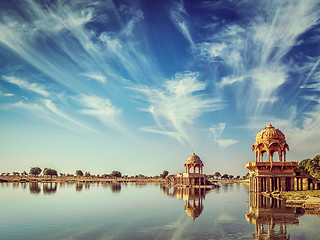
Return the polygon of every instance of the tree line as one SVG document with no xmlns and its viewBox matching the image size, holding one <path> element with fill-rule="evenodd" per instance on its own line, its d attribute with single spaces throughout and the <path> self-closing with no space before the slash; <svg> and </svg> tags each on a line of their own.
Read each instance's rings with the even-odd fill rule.
<svg viewBox="0 0 320 240">
<path fill-rule="evenodd" d="M 112 172 L 108 174 L 94 175 L 89 172 L 83 172 L 83 171 L 79 169 L 75 171 L 75 174 L 70 174 L 60 173 L 59 176 L 62 177 L 85 177 L 90 178 L 88 177 L 95 178 L 122 178 L 120 177 L 127 178 L 136 178 L 140 179 L 151 178 L 165 178 L 168 174 L 169 172 L 165 170 L 160 174 L 156 176 L 149 177 L 142 174 L 140 174 L 133 176 L 124 175 L 119 171 L 112 171 Z M 39 167 L 31 167 L 28 174 L 26 171 L 20 172 L 22 173 L 14 171 L 11 176 L 11 174 L 9 173 L 2 173 L 1 176 L 27 177 L 28 176 L 37 177 L 41 176 L 41 172 L 43 176 L 47 176 L 54 177 L 58 177 L 58 173 L 57 170 L 50 168 L 44 168 L 43 170 Z"/>
<path fill-rule="evenodd" d="M 142 174 L 138 174 L 133 176 L 124 175 L 119 171 L 112 171 L 112 172 L 108 174 L 94 175 L 89 172 L 85 172 L 79 169 L 77 170 L 76 170 L 74 174 L 59 173 L 60 178 L 61 177 L 85 177 L 89 178 L 90 177 L 95 178 L 93 177 L 100 178 L 134 178 L 138 179 L 155 178 L 164 178 L 170 173 L 166 170 L 165 170 L 160 174 L 156 176 L 146 176 Z M 12 175 L 9 173 L 2 173 L 1 176 L 14 176 L 19 177 L 17 176 L 23 177 L 30 176 L 34 177 L 38 177 L 42 174 L 43 176 L 58 177 L 58 173 L 57 170 L 50 168 L 46 168 L 42 171 L 43 170 L 39 167 L 31 167 L 29 172 L 28 174 L 25 170 L 21 173 L 17 172 L 13 172 Z M 208 179 L 244 179 L 248 178 L 248 174 L 242 177 L 242 178 L 238 175 L 239 176 L 235 176 L 231 174 L 221 174 L 220 172 L 216 172 L 213 174 L 209 174 L 207 175 Z"/>
<path fill-rule="evenodd" d="M 209 179 L 235 179 L 237 180 L 242 179 L 246 179 L 247 177 L 246 175 L 241 178 L 240 175 L 239 175 L 235 177 L 234 175 L 230 174 L 222 174 L 219 172 L 215 172 L 215 173 L 211 175 L 207 175 Z"/>
</svg>

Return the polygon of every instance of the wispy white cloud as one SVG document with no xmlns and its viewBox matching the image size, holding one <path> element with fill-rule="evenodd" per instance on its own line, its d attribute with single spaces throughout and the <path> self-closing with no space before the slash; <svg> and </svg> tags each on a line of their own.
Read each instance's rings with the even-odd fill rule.
<svg viewBox="0 0 320 240">
<path fill-rule="evenodd" d="M 113 129 L 120 131 L 124 131 L 125 129 L 121 122 L 121 118 L 122 112 L 119 108 L 115 107 L 112 103 L 108 98 L 102 98 L 97 96 L 91 95 L 85 95 L 83 94 L 76 98 L 75 98 L 78 103 L 84 107 L 86 108 L 81 110 L 80 109 L 80 113 L 91 116 L 97 119 L 103 123 L 106 126 Z"/>
<path fill-rule="evenodd" d="M 15 95 L 11 93 L 3 93 L 0 89 L 0 96 L 5 97 L 11 97 Z"/>
<path fill-rule="evenodd" d="M 22 79 L 12 76 L 2 76 L 2 79 L 12 84 L 16 85 L 22 89 L 25 89 L 41 95 L 47 97 L 50 95 L 48 91 L 46 91 L 44 86 L 40 84 L 36 83 L 32 83 Z"/>
<path fill-rule="evenodd" d="M 49 121 L 53 123 L 68 129 L 78 132 L 82 130 L 84 130 L 96 132 L 95 130 L 69 116 L 69 115 L 57 107 L 57 105 L 49 99 L 41 99 L 40 103 L 32 103 L 20 101 L 19 102 L 7 104 L 2 106 L 2 107 L 10 109 L 13 108 L 17 108 L 29 111 L 47 121 Z"/>
<path fill-rule="evenodd" d="M 239 77 L 235 77 L 235 78 L 231 76 L 232 77 L 223 77 L 220 83 L 220 86 L 223 87 L 227 85 L 229 85 L 233 84 L 237 82 L 241 82 L 244 81 L 244 77 L 243 76 Z"/>
<path fill-rule="evenodd" d="M 152 88 L 154 89 L 143 87 L 133 89 L 145 96 L 145 100 L 149 103 L 149 107 L 143 110 L 152 114 L 153 118 L 156 123 L 158 128 L 145 127 L 140 129 L 150 132 L 159 133 L 173 137 L 182 143 L 191 143 L 191 136 L 193 125 L 196 119 L 201 116 L 204 112 L 217 110 L 222 108 L 222 101 L 217 98 L 207 98 L 201 91 L 206 90 L 206 84 L 198 80 L 198 73 L 186 72 L 176 74 L 174 79 L 167 81 L 164 87 L 160 89 Z"/>
<path fill-rule="evenodd" d="M 97 1 L 93 2 L 81 1 L 71 3 L 60 0 L 46 6 L 32 0 L 24 3 L 24 15 L 20 15 L 18 11 L 7 12 L 3 11 L 0 20 L 0 29 L 2 33 L 0 37 L 0 45 L 4 46 L 61 85 L 77 93 L 96 88 L 81 81 L 82 73 L 97 73 L 107 78 L 110 88 L 105 91 L 116 91 L 118 85 L 122 83 L 124 78 L 140 82 L 144 74 L 151 75 L 157 72 L 156 68 L 152 67 L 152 61 L 145 56 L 141 50 L 142 46 L 135 39 L 134 29 L 139 22 L 143 20 L 143 12 L 138 9 L 133 10 L 128 8 L 126 16 L 122 18 L 119 13 L 117 24 L 113 24 L 107 14 L 113 15 L 119 11 L 111 1 Z M 90 22 L 100 23 L 100 17 L 104 20 L 104 26 L 98 30 L 87 27 Z M 95 75 L 94 79 L 98 81 L 105 81 Z"/>
<path fill-rule="evenodd" d="M 92 128 L 91 128 L 76 120 L 71 117 L 66 113 L 59 109 L 55 103 L 52 100 L 48 99 L 42 99 L 42 102 L 45 107 L 54 114 L 59 117 L 65 120 L 66 120 L 71 123 L 81 127 L 88 130 L 92 131 Z"/>
<path fill-rule="evenodd" d="M 133 35 L 133 31 L 137 23 L 138 23 L 144 19 L 144 15 L 142 11 L 140 10 L 135 10 L 132 17 L 126 25 L 124 29 L 122 30 L 122 34 L 125 35 Z"/>
<path fill-rule="evenodd" d="M 212 126 L 212 127 L 208 129 L 211 131 L 213 137 L 213 141 L 217 143 L 219 146 L 219 147 L 223 149 L 232 145 L 238 143 L 238 141 L 233 139 L 226 139 L 222 138 L 222 135 L 225 129 L 226 125 L 226 123 L 220 123 L 216 126 Z"/>
<path fill-rule="evenodd" d="M 257 3 L 253 1 L 230 3 L 232 7 L 237 8 L 237 14 L 244 19 L 250 20 L 250 24 L 246 25 L 235 21 L 231 21 L 225 22 L 221 28 L 214 27 L 206 28 L 207 32 L 212 31 L 212 35 L 210 35 L 203 40 L 194 45 L 193 50 L 201 58 L 212 63 L 219 64 L 223 66 L 225 70 L 219 84 L 222 87 L 228 87 L 234 90 L 236 98 L 237 105 L 242 114 L 244 112 L 242 108 L 250 109 L 251 116 L 256 116 L 262 113 L 271 103 L 275 103 L 279 98 L 279 93 L 283 85 L 288 82 L 293 73 L 298 73 L 299 69 L 295 69 L 286 58 L 293 48 L 303 43 L 299 38 L 304 33 L 317 24 L 320 16 L 319 8 L 317 0 L 308 0 L 305 2 L 304 1 L 264 1 Z M 253 8 L 256 15 L 247 15 L 247 11 L 241 11 L 247 8 L 245 6 Z M 208 7 L 222 6 L 219 4 L 205 5 Z M 309 73 L 314 75 L 315 68 Z M 216 16 L 215 21 L 222 20 Z"/>
<path fill-rule="evenodd" d="M 182 1 L 179 2 L 175 2 L 172 7 L 170 11 L 170 16 L 173 22 L 176 26 L 177 28 L 191 45 L 195 44 L 194 43 L 191 36 L 190 31 L 188 27 L 188 24 L 186 20 L 188 18 L 184 17 L 188 15 L 186 10 L 184 6 Z"/>
<path fill-rule="evenodd" d="M 288 125 L 284 126 L 285 132 L 286 132 L 289 145 L 294 151 L 302 154 L 305 156 L 311 157 L 319 153 L 319 147 L 320 125 L 320 100 L 318 99 L 315 107 L 309 113 L 305 113 L 305 117 L 300 127 L 297 127 L 297 123 L 296 125 L 295 122 L 290 122 Z"/>
<path fill-rule="evenodd" d="M 24 2 L 23 16 L 17 11 L 3 11 L 0 17 L 0 31 L 4 34 L 0 34 L 0 45 L 10 50 L 30 65 L 38 69 L 43 74 L 45 82 L 52 82 L 58 89 L 62 86 L 67 94 L 72 93 L 79 96 L 78 100 L 86 109 L 81 110 L 82 114 L 94 116 L 110 128 L 125 129 L 120 122 L 121 110 L 115 107 L 108 98 L 100 98 L 83 94 L 87 92 L 95 93 L 97 89 L 95 85 L 86 83 L 86 77 L 104 84 L 108 81 L 108 88 L 99 89 L 99 93 L 103 90 L 105 95 L 116 95 L 117 91 L 121 92 L 121 84 L 128 84 L 125 79 L 129 79 L 133 82 L 140 82 L 145 80 L 141 76 L 152 75 L 158 71 L 152 67 L 152 62 L 141 51 L 140 45 L 134 41 L 136 25 L 145 17 L 140 9 L 127 8 L 127 13 L 125 18 L 120 15 L 116 6 L 110 1 L 97 1 L 93 2 L 79 1 L 72 3 L 59 0 L 52 4 L 44 5 L 32 0 Z M 37 93 L 49 99 L 38 104 L 25 103 L 31 108 L 39 105 L 53 112 L 58 116 L 67 118 L 63 113 L 54 108 L 54 102 L 57 98 L 56 94 L 50 94 L 44 86 L 39 83 L 32 82 L 4 75 L 5 80 L 20 87 Z M 99 30 L 88 27 L 88 23 L 94 21 L 100 23 L 99 18 L 103 18 L 104 24 Z M 116 14 L 119 19 L 116 24 L 109 21 L 108 14 L 112 15 Z M 68 107 L 65 101 L 66 106 L 60 108 Z"/>
<path fill-rule="evenodd" d="M 83 75 L 85 75 L 85 76 L 91 79 L 93 79 L 97 81 L 102 83 L 106 83 L 106 78 L 105 76 L 98 73 L 87 73 Z"/>
</svg>

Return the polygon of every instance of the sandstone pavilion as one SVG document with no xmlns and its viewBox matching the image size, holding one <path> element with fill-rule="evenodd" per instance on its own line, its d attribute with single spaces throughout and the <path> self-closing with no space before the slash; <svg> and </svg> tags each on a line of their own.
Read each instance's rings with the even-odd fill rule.
<svg viewBox="0 0 320 240">
<path fill-rule="evenodd" d="M 287 161 L 286 156 L 286 151 L 289 150 L 289 146 L 286 141 L 285 136 L 280 130 L 275 128 L 270 123 L 268 126 L 257 134 L 255 142 L 252 146 L 252 149 L 255 153 L 255 161 L 253 162 L 246 163 L 246 169 L 249 170 L 250 176 L 250 191 L 256 192 L 281 191 L 306 190 L 320 189 L 320 181 L 308 174 L 298 169 L 298 162 L 291 161 Z M 265 152 L 267 156 L 265 161 L 264 156 Z M 276 157 L 278 154 L 278 160 Z"/>
<path fill-rule="evenodd" d="M 206 187 L 211 186 L 209 187 L 215 186 L 211 184 L 206 180 L 206 176 L 207 175 L 203 174 L 203 167 L 204 165 L 200 157 L 193 153 L 187 160 L 184 165 L 185 169 L 185 173 L 181 173 L 174 175 L 170 175 L 166 177 L 165 181 L 166 185 L 169 185 L 185 187 Z"/>
</svg>

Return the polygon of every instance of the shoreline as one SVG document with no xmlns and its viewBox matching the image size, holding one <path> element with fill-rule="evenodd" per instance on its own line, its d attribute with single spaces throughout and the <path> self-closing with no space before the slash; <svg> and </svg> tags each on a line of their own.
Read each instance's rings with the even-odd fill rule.
<svg viewBox="0 0 320 240">
<path fill-rule="evenodd" d="M 19 182 L 23 183 L 28 182 L 59 182 L 57 183 L 64 182 L 151 182 L 164 183 L 166 179 L 160 178 L 109 178 L 87 177 L 53 177 L 52 179 L 49 177 L 33 177 L 29 176 L 25 177 L 15 177 L 11 176 L 9 177 L 0 177 L 0 183 L 7 182 L 14 182 L 18 183 Z M 208 181 L 212 183 L 241 183 L 248 184 L 250 180 L 246 179 L 244 180 L 236 179 L 226 179 L 228 180 L 220 179 L 209 179 Z"/>
<path fill-rule="evenodd" d="M 320 190 L 307 190 L 303 191 L 297 191 L 277 192 L 279 191 L 271 192 L 263 192 L 261 193 L 262 195 L 270 198 L 272 197 L 280 200 L 284 200 L 286 205 L 286 207 L 300 207 L 304 209 L 307 214 L 309 214 L 320 215 Z"/>
<path fill-rule="evenodd" d="M 100 182 L 105 183 L 126 182 L 148 182 L 152 183 L 155 182 L 160 183 L 164 183 L 165 179 L 158 178 L 152 179 L 146 179 L 124 178 L 109 178 L 87 177 L 53 177 L 52 179 L 49 177 L 0 177 L 0 183 L 6 183 L 4 182 L 11 183 L 9 182 L 18 183 L 34 182 L 43 183 L 75 183 L 79 182 L 86 183 L 91 183 Z"/>
<path fill-rule="evenodd" d="M 217 183 L 240 183 L 249 184 L 249 179 L 225 179 L 227 180 L 221 179 L 209 179 L 210 182 Z"/>
</svg>

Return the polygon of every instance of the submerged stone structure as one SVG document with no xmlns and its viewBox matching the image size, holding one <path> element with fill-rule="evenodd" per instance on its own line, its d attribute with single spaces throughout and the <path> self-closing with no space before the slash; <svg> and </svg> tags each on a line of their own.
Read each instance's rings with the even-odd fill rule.
<svg viewBox="0 0 320 240">
<path fill-rule="evenodd" d="M 194 152 L 187 160 L 184 165 L 185 169 L 185 173 L 181 173 L 174 175 L 170 175 L 166 177 L 165 181 L 166 185 L 182 186 L 189 187 L 195 187 L 208 186 L 213 186 L 211 183 L 210 185 L 206 179 L 206 175 L 203 172 L 203 167 L 204 165 L 199 156 L 197 156 Z"/>
<path fill-rule="evenodd" d="M 257 192 L 305 190 L 320 189 L 320 181 L 306 173 L 302 172 L 298 169 L 298 162 L 288 161 L 286 159 L 286 151 L 289 150 L 289 146 L 286 141 L 285 136 L 281 131 L 275 128 L 270 123 L 268 126 L 257 134 L 255 142 L 252 146 L 252 149 L 255 153 L 255 161 L 253 162 L 246 163 L 246 169 L 249 170 L 250 176 L 250 191 Z M 264 160 L 264 155 L 266 153 L 268 159 Z M 274 155 L 279 155 L 277 160 Z"/>
</svg>

